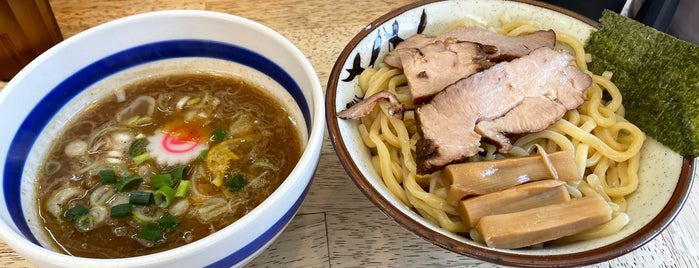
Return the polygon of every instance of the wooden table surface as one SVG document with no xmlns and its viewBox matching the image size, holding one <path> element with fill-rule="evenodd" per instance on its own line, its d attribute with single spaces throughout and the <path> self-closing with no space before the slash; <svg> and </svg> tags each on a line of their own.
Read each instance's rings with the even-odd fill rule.
<svg viewBox="0 0 699 268">
<path fill-rule="evenodd" d="M 253 267 L 418 267 L 434 266 L 441 267 L 469 266 L 490 267 L 494 265 L 453 253 L 432 244 L 403 228 L 378 210 L 356 187 L 342 168 L 326 134 L 317 173 L 307 198 L 297 215 L 288 227 L 272 245 L 248 266 Z M 89 28 L 111 20 L 129 15 L 151 11 L 170 9 L 202 9 L 229 13 L 252 19 L 275 29 L 299 47 L 312 63 L 324 88 L 333 64 L 346 43 L 365 26 L 379 16 L 412 0 L 209 0 L 126 0 L 122 1 L 106 0 L 50 0 L 51 4 L 64 37 L 69 37 Z M 699 267 L 699 187 L 695 182 L 690 198 L 674 222 L 660 235 L 642 247 L 619 258 L 595 265 L 597 267 Z M 34 267 L 1 241 L 0 240 L 0 267 Z M 6 84 L 0 82 L 0 90 Z"/>
</svg>

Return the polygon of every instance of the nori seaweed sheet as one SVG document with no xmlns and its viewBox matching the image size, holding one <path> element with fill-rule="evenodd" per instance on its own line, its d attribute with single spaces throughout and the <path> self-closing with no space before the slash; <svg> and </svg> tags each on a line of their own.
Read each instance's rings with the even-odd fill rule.
<svg viewBox="0 0 699 268">
<path fill-rule="evenodd" d="M 586 52 L 592 54 L 592 62 L 587 66 L 591 72 L 599 74 L 606 70 L 613 72 L 612 80 L 621 91 L 626 119 L 635 124 L 649 136 L 657 140 L 683 156 L 694 157 L 699 156 L 699 46 L 681 40 L 611 11 L 605 10 L 601 19 L 602 29 L 592 33 L 585 45 Z"/>
</svg>

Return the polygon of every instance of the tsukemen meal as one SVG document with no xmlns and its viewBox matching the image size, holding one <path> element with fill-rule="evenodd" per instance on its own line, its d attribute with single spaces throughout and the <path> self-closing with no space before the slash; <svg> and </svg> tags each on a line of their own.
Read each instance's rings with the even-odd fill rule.
<svg viewBox="0 0 699 268">
<path fill-rule="evenodd" d="M 626 211 L 626 197 L 637 189 L 640 151 L 646 137 L 640 129 L 626 120 L 620 91 L 610 80 L 612 73 L 595 74 L 587 70 L 588 57 L 580 41 L 563 32 L 541 28 L 536 21 L 524 20 L 511 21 L 506 14 L 501 17 L 501 25 L 483 25 L 468 19 L 457 22 L 444 32 L 432 35 L 420 33 L 407 37 L 383 57 L 383 65 L 365 69 L 358 77 L 358 84 L 365 95 L 337 113 L 340 118 L 358 121 L 357 127 L 364 144 L 371 151 L 373 164 L 391 194 L 438 227 L 495 248 L 514 249 L 593 239 L 617 233 L 631 220 Z"/>
</svg>

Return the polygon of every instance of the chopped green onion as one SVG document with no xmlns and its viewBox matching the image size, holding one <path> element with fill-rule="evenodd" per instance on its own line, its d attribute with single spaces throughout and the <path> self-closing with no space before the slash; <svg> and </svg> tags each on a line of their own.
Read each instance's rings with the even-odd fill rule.
<svg viewBox="0 0 699 268">
<path fill-rule="evenodd" d="M 211 141 L 216 142 L 220 142 L 224 140 L 226 136 L 226 131 L 220 128 L 216 128 L 212 133 L 212 135 L 210 138 Z"/>
<path fill-rule="evenodd" d="M 154 121 L 152 117 L 146 116 L 142 117 L 138 116 L 134 116 L 129 122 L 128 125 L 132 126 L 136 126 L 136 127 L 140 126 L 144 126 L 149 125 Z"/>
<path fill-rule="evenodd" d="M 140 238 L 150 242 L 157 242 L 158 240 L 162 239 L 163 233 L 163 232 L 159 227 L 154 224 L 145 224 L 139 231 L 137 235 Z"/>
<path fill-rule="evenodd" d="M 167 173 L 171 175 L 172 179 L 172 184 L 169 186 L 173 186 L 181 181 L 185 176 L 189 169 L 189 167 L 187 166 L 182 166 L 173 169 L 167 172 Z"/>
<path fill-rule="evenodd" d="M 187 194 L 191 184 L 191 181 L 187 180 L 182 180 L 178 185 L 175 191 L 175 197 L 182 198 L 186 197 Z"/>
<path fill-rule="evenodd" d="M 125 192 L 135 190 L 143 183 L 143 178 L 133 175 L 135 176 L 130 176 L 122 179 L 118 181 L 117 186 L 117 190 L 120 192 Z"/>
<path fill-rule="evenodd" d="M 233 178 L 228 181 L 227 185 L 229 189 L 234 190 L 239 190 L 241 189 L 245 186 L 246 182 L 246 181 L 244 177 L 241 173 L 236 173 Z"/>
<path fill-rule="evenodd" d="M 116 194 L 117 190 L 114 184 L 110 184 L 108 185 L 102 185 L 97 187 L 91 191 L 89 198 L 89 204 L 92 206 L 103 205 Z"/>
<path fill-rule="evenodd" d="M 163 210 L 161 208 L 153 206 L 134 206 L 132 210 L 133 218 L 141 224 L 143 225 L 156 222 L 163 214 Z"/>
<path fill-rule="evenodd" d="M 99 173 L 100 180 L 103 185 L 109 184 L 113 184 L 117 182 L 115 171 L 110 169 L 111 170 L 100 170 Z"/>
<path fill-rule="evenodd" d="M 139 138 L 141 139 L 135 139 L 132 143 L 129 149 L 128 154 L 132 158 L 143 154 L 147 152 L 147 148 L 148 140 L 144 138 Z"/>
<path fill-rule="evenodd" d="M 197 98 L 193 98 L 187 101 L 185 104 L 188 106 L 194 105 L 200 102 L 201 100 L 201 98 L 199 97 L 195 97 Z"/>
<path fill-rule="evenodd" d="M 135 205 L 140 205 L 145 206 L 149 205 L 152 201 L 153 197 L 153 192 L 141 191 L 135 190 L 137 191 L 132 191 L 130 194 L 129 203 Z"/>
<path fill-rule="evenodd" d="M 169 206 L 173 200 L 175 195 L 175 191 L 171 188 L 168 186 L 163 186 L 157 190 L 154 194 L 153 198 L 156 205 L 160 207 L 165 208 Z"/>
<path fill-rule="evenodd" d="M 120 219 L 128 217 L 132 215 L 132 205 L 127 203 L 116 205 L 112 207 L 111 206 L 110 217 L 113 219 Z"/>
<path fill-rule="evenodd" d="M 150 178 L 152 188 L 154 189 L 158 189 L 164 186 L 166 186 L 171 187 L 173 184 L 172 175 L 168 173 L 162 173 L 164 174 L 159 174 L 155 175 Z"/>
<path fill-rule="evenodd" d="M 275 169 L 275 167 L 271 162 L 260 160 L 262 161 L 256 161 L 251 164 L 252 167 L 257 167 L 269 169 Z"/>
<path fill-rule="evenodd" d="M 85 231 L 89 231 L 94 229 L 104 224 L 107 219 L 108 219 L 109 215 L 109 210 L 106 206 L 97 205 L 90 208 L 89 213 L 80 218 L 76 223 L 76 227 Z"/>
<path fill-rule="evenodd" d="M 172 230 L 178 227 L 181 222 L 178 218 L 170 214 L 164 214 L 158 221 L 158 225 L 162 228 L 168 230 Z"/>
<path fill-rule="evenodd" d="M 81 204 L 76 204 L 76 205 L 66 211 L 64 214 L 65 217 L 71 220 L 75 220 L 89 213 L 89 209 L 88 209 L 84 206 Z"/>
<path fill-rule="evenodd" d="M 132 158 L 134 162 L 138 165 L 142 164 L 144 162 L 150 158 L 150 156 L 149 152 L 146 152 L 142 154 L 134 157 Z"/>
<path fill-rule="evenodd" d="M 104 162 L 99 162 L 93 164 L 88 167 L 88 174 L 90 177 L 99 175 L 99 171 L 104 170 L 113 170 L 117 177 L 123 177 L 127 176 L 131 174 L 125 162 L 116 163 Z"/>
<path fill-rule="evenodd" d="M 198 161 L 203 161 L 205 160 L 207 155 L 209 151 L 210 150 L 206 149 L 204 150 L 200 153 L 196 159 Z"/>
<path fill-rule="evenodd" d="M 93 216 L 89 214 L 86 214 L 77 219 L 75 223 L 76 228 L 80 231 L 82 232 L 86 232 L 94 229 L 96 225 L 96 224 L 95 220 Z"/>
<path fill-rule="evenodd" d="M 60 162 L 56 161 L 50 161 L 44 166 L 44 170 L 47 176 L 51 176 L 57 173 L 61 170 L 62 166 L 62 165 Z"/>
</svg>

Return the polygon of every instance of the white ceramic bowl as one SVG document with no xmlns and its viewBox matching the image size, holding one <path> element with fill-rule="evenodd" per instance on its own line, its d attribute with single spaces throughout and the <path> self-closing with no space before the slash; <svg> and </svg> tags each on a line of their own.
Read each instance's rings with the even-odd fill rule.
<svg viewBox="0 0 699 268">
<path fill-rule="evenodd" d="M 46 267 L 223 267 L 241 265 L 249 261 L 266 248 L 282 231 L 294 216 L 306 195 L 319 159 L 325 126 L 323 94 L 317 75 L 307 58 L 292 43 L 276 32 L 258 23 L 232 15 L 205 11 L 162 11 L 131 16 L 101 25 L 71 37 L 52 48 L 32 62 L 12 79 L 0 94 L 0 181 L 3 187 L 0 196 L 0 239 L 36 265 Z M 181 247 L 159 253 L 137 257 L 117 259 L 95 259 L 67 256 L 47 246 L 45 234 L 40 231 L 34 205 L 34 175 L 51 139 L 72 116 L 83 108 L 106 94 L 112 94 L 115 87 L 152 75 L 183 70 L 209 71 L 222 72 L 251 78 L 280 98 L 294 111 L 305 138 L 305 147 L 299 162 L 288 177 L 270 197 L 244 217 L 227 227 L 209 236 Z"/>
<path fill-rule="evenodd" d="M 641 246 L 659 234 L 675 217 L 686 200 L 693 179 L 696 160 L 683 158 L 649 138 L 644 145 L 639 173 L 640 185 L 636 192 L 627 198 L 628 206 L 627 212 L 632 220 L 621 232 L 604 238 L 541 249 L 502 250 L 486 247 L 467 238 L 444 230 L 422 217 L 415 211 L 403 203 L 390 192 L 373 166 L 370 151 L 363 143 L 355 120 L 342 120 L 337 118 L 337 112 L 344 110 L 348 104 L 363 94 L 357 85 L 358 81 L 356 77 L 363 69 L 382 65 L 384 56 L 395 44 L 395 40 L 403 40 L 417 33 L 438 34 L 458 20 L 468 18 L 490 25 L 499 25 L 499 17 L 505 13 L 513 20 L 533 20 L 539 22 L 543 29 L 549 28 L 564 32 L 584 42 L 597 27 L 598 23 L 570 11 L 544 3 L 533 1 L 471 0 L 422 0 L 396 9 L 371 22 L 354 37 L 341 53 L 331 73 L 326 92 L 326 115 L 330 137 L 342 164 L 352 179 L 368 198 L 386 214 L 411 231 L 431 242 L 446 249 L 468 256 L 499 264 L 521 266 L 543 267 L 556 266 L 576 266 L 600 262 L 623 255 Z"/>
</svg>

